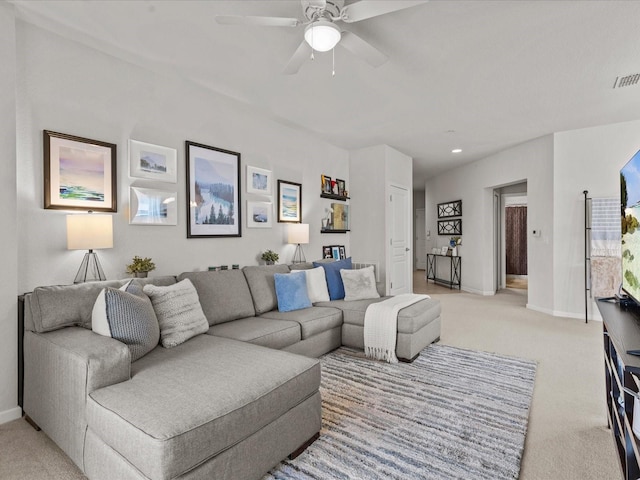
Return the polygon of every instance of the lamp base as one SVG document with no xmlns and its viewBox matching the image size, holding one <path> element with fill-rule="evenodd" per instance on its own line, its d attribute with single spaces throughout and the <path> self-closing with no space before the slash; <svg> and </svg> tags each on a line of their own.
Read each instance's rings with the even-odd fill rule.
<svg viewBox="0 0 640 480">
<path fill-rule="evenodd" d="M 85 255 L 73 283 L 75 284 L 93 281 L 100 281 L 107 280 L 98 258 L 97 253 L 93 252 L 93 250 L 89 250 Z"/>
<path fill-rule="evenodd" d="M 297 245 L 292 261 L 293 264 L 302 263 L 306 262 L 306 258 L 303 251 L 301 244 L 297 244 Z"/>
</svg>

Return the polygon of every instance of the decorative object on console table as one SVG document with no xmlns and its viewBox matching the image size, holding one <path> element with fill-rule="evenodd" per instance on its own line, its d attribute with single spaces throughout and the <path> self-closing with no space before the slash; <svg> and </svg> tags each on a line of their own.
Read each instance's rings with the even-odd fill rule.
<svg viewBox="0 0 640 480">
<path fill-rule="evenodd" d="M 88 250 L 84 257 L 73 283 L 83 283 L 89 281 L 107 280 L 101 266 L 97 254 L 92 250 L 97 249 L 102 249 L 113 248 L 113 219 L 111 215 L 96 215 L 91 213 L 87 214 L 67 215 L 67 248 L 70 250 Z"/>
<path fill-rule="evenodd" d="M 177 225 L 177 192 L 169 192 L 160 190 L 135 187 L 130 187 L 130 196 L 129 223 L 139 225 Z"/>
<path fill-rule="evenodd" d="M 272 173 L 271 171 L 247 165 L 247 178 L 246 182 L 247 186 L 247 193 L 272 196 Z"/>
<path fill-rule="evenodd" d="M 129 139 L 129 154 L 130 176 L 163 182 L 173 183 L 177 183 L 177 150 L 172 148 L 160 146 Z"/>
<path fill-rule="evenodd" d="M 437 204 L 437 208 L 438 218 L 442 218 L 455 217 L 462 216 L 462 200 L 455 200 L 457 201 L 447 202 Z"/>
<path fill-rule="evenodd" d="M 281 180 L 278 180 L 278 222 L 291 223 L 297 223 L 301 222 L 301 211 L 302 185 L 298 183 Z"/>
<path fill-rule="evenodd" d="M 44 209 L 54 209 L 117 212 L 116 194 L 117 190 L 117 161 L 115 144 L 44 130 L 43 134 L 44 168 Z"/>
<path fill-rule="evenodd" d="M 271 228 L 272 226 L 273 206 L 271 202 L 259 202 L 247 201 L 247 228 Z"/>
<path fill-rule="evenodd" d="M 155 264 L 151 258 L 147 257 L 143 258 L 136 255 L 133 257 L 132 262 L 126 266 L 127 273 L 132 274 L 138 278 L 146 278 L 149 272 L 156 268 Z"/>
<path fill-rule="evenodd" d="M 301 245 L 309 243 L 309 225 L 300 223 L 301 224 L 293 224 L 289 225 L 288 234 L 288 244 L 297 244 L 292 263 L 294 264 L 306 262 L 306 258 Z"/>
<path fill-rule="evenodd" d="M 240 169 L 241 154 L 239 153 L 186 141 L 187 199 L 187 238 L 206 237 L 241 236 Z"/>
</svg>

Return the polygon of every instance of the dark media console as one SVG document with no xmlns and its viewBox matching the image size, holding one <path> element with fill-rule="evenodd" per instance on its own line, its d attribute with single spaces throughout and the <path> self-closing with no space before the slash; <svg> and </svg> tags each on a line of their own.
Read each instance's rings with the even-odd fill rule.
<svg viewBox="0 0 640 480">
<path fill-rule="evenodd" d="M 603 333 L 607 406 L 609 425 L 612 431 L 624 479 L 638 479 L 640 475 L 640 439 L 633 434 L 634 402 L 640 402 L 640 358 L 630 352 L 640 351 L 640 309 L 635 303 L 621 302 L 616 297 L 607 299 L 599 299 L 598 308 L 603 318 Z M 640 426 L 640 418 L 635 421 Z"/>
</svg>

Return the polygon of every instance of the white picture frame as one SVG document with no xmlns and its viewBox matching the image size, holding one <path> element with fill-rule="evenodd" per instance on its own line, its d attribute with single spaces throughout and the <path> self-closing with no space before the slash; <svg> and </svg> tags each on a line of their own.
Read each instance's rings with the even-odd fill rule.
<svg viewBox="0 0 640 480">
<path fill-rule="evenodd" d="M 177 150 L 172 148 L 155 145 L 135 140 L 129 138 L 129 154 L 130 176 L 133 177 L 169 183 L 177 183 Z"/>
<path fill-rule="evenodd" d="M 137 187 L 130 186 L 129 224 L 136 225 L 171 226 L 177 225 L 177 192 Z"/>
<path fill-rule="evenodd" d="M 448 246 L 442 246 L 441 248 L 440 255 L 445 256 L 446 256 L 449 248 Z"/>
<path fill-rule="evenodd" d="M 271 196 L 273 191 L 272 171 L 247 165 L 246 176 L 246 187 L 247 193 L 262 195 Z"/>
<path fill-rule="evenodd" d="M 272 228 L 273 222 L 273 203 L 271 202 L 247 201 L 247 228 Z"/>
</svg>

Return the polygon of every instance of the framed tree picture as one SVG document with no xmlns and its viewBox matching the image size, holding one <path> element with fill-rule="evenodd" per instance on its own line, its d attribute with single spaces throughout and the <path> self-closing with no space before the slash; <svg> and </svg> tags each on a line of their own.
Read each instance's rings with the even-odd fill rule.
<svg viewBox="0 0 640 480">
<path fill-rule="evenodd" d="M 117 163 L 116 148 L 115 144 L 44 130 L 43 135 L 44 169 L 44 209 L 85 210 L 117 212 L 117 177 L 116 173 Z"/>
<path fill-rule="evenodd" d="M 187 212 L 188 216 L 187 229 L 187 238 L 210 237 L 241 236 L 240 169 L 241 155 L 239 153 L 192 142 L 186 141 Z"/>
<path fill-rule="evenodd" d="M 301 210 L 302 187 L 301 184 L 282 180 L 278 180 L 278 222 L 300 223 L 302 219 Z"/>
</svg>

